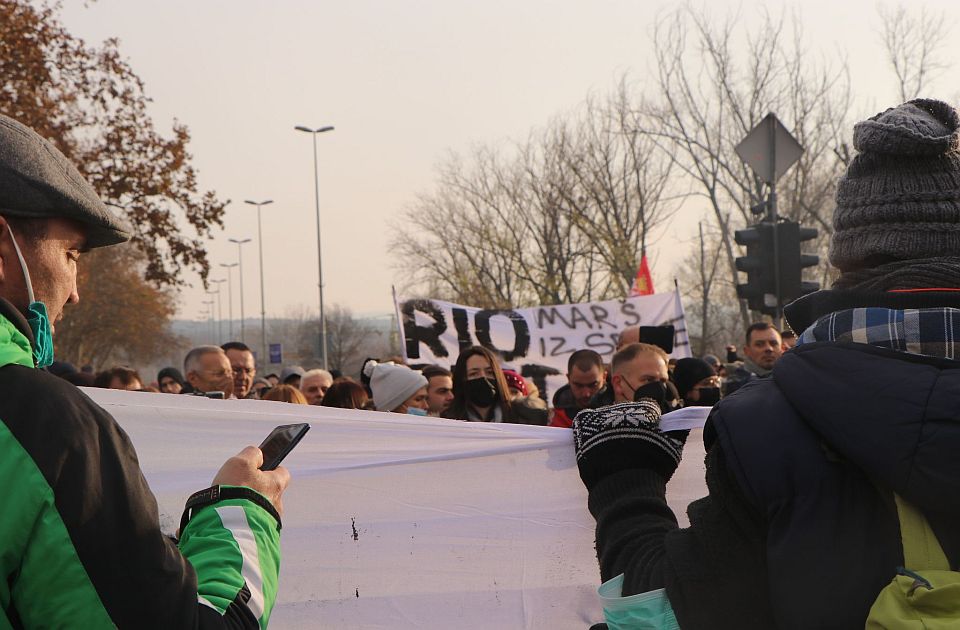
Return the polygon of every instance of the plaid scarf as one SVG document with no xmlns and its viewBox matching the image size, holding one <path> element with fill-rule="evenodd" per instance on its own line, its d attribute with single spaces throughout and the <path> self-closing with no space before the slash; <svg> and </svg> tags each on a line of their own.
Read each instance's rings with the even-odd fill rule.
<svg viewBox="0 0 960 630">
<path fill-rule="evenodd" d="M 820 341 L 842 341 L 866 344 L 908 353 L 956 360 L 960 354 L 957 344 L 960 337 L 960 309 L 950 308 L 934 308 L 897 310 L 878 307 L 869 307 L 843 310 L 821 317 L 799 337 L 797 345 Z"/>
</svg>

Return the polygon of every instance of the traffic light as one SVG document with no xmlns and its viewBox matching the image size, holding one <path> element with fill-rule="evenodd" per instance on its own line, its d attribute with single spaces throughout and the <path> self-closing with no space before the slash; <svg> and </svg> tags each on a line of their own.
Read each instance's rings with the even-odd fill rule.
<svg viewBox="0 0 960 630">
<path fill-rule="evenodd" d="M 819 289 L 819 283 L 802 281 L 803 269 L 819 265 L 819 256 L 801 253 L 801 243 L 814 239 L 819 235 L 816 229 L 803 227 L 792 221 L 779 221 L 775 228 L 773 223 L 763 222 L 735 232 L 735 241 L 746 248 L 746 255 L 737 258 L 735 262 L 737 270 L 747 273 L 747 283 L 737 285 L 737 294 L 740 299 L 746 299 L 751 310 L 776 316 L 778 303 L 777 294 L 779 289 L 779 306 L 784 305 L 801 296 Z M 779 287 L 775 275 L 779 266 Z"/>
<path fill-rule="evenodd" d="M 778 226 L 778 250 L 780 262 L 780 291 L 782 304 L 786 304 L 795 299 L 819 289 L 819 282 L 806 282 L 802 280 L 803 269 L 819 265 L 819 256 L 811 254 L 802 254 L 801 249 L 801 243 L 817 238 L 818 232 L 816 228 L 801 227 L 798 223 L 790 221 L 783 221 Z"/>
<path fill-rule="evenodd" d="M 746 248 L 746 255 L 735 259 L 736 270 L 747 273 L 747 282 L 736 286 L 738 298 L 747 300 L 751 310 L 774 314 L 776 310 L 776 282 L 774 274 L 774 232 L 772 223 L 760 223 L 734 232 L 736 243 Z"/>
</svg>

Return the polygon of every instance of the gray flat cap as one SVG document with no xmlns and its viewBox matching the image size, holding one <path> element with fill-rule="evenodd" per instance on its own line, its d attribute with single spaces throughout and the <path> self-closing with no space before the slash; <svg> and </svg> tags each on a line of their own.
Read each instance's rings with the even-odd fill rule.
<svg viewBox="0 0 960 630">
<path fill-rule="evenodd" d="M 90 184 L 55 146 L 31 129 L 8 117 L 0 115 L 0 213 L 25 218 L 42 218 L 61 217 L 75 220 L 87 226 L 87 248 L 95 248 L 122 243 L 130 238 L 129 230 L 122 220 L 106 207 Z"/>
</svg>

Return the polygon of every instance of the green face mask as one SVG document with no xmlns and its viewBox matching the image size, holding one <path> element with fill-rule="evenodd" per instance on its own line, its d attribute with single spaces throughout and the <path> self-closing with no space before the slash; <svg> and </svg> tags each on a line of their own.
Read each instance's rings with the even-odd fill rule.
<svg viewBox="0 0 960 630">
<path fill-rule="evenodd" d="M 53 363 L 54 353 L 52 331 L 45 304 L 35 300 L 32 284 L 27 266 L 17 242 L 8 223 L 8 228 L 23 274 L 27 290 L 29 303 L 25 317 L 34 335 L 33 356 L 34 362 L 38 368 L 47 367 Z"/>
<path fill-rule="evenodd" d="M 47 367 L 53 363 L 54 357 L 54 350 L 52 332 L 45 304 L 41 302 L 32 302 L 29 306 L 26 318 L 34 335 L 35 344 L 33 348 L 33 356 L 37 367 L 42 368 Z"/>
<path fill-rule="evenodd" d="M 625 597 L 621 597 L 624 576 L 622 574 L 604 583 L 598 590 L 603 608 L 605 619 L 610 630 L 679 630 L 679 626 L 664 589 L 657 590 Z"/>
</svg>

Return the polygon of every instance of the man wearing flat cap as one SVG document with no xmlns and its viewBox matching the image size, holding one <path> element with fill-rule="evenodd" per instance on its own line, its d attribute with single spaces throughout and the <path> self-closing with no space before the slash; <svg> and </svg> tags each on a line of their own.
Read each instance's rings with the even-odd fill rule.
<svg viewBox="0 0 960 630">
<path fill-rule="evenodd" d="M 153 628 L 260 628 L 266 625 L 275 599 L 279 561 L 280 497 L 290 477 L 286 471 L 261 472 L 262 453 L 250 446 L 223 464 L 211 487 L 192 496 L 186 506 L 178 545 L 160 531 L 157 504 L 139 468 L 132 444 L 110 415 L 72 385 L 41 370 L 53 361 L 53 333 L 66 305 L 78 302 L 77 262 L 84 251 L 127 241 L 126 226 L 104 206 L 90 185 L 52 144 L 12 119 L 0 115 L 0 479 L 6 491 L 0 521 L 0 627 Z"/>
<path fill-rule="evenodd" d="M 659 431 L 659 407 L 647 399 L 613 416 L 600 410 L 579 414 L 573 423 L 578 465 L 589 494 L 589 508 L 597 521 L 596 540 L 608 624 L 625 628 L 643 618 L 658 628 L 706 629 L 959 627 L 956 591 L 943 590 L 960 563 L 960 284 L 960 118 L 954 108 L 935 100 L 915 100 L 881 113 L 854 126 L 855 156 L 839 183 L 829 258 L 841 274 L 832 288 L 804 296 L 785 309 L 792 330 L 803 331 L 795 348 L 777 361 L 769 378 L 751 381 L 715 406 L 704 429 L 708 496 L 688 506 L 690 528 L 680 530 L 665 497 L 665 486 L 677 468 L 686 435 Z M 891 599 L 877 599 L 882 591 L 913 611 L 893 622 Z M 913 621 L 927 601 L 939 625 Z"/>
</svg>

